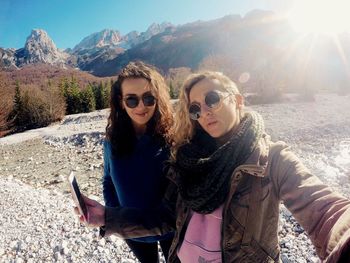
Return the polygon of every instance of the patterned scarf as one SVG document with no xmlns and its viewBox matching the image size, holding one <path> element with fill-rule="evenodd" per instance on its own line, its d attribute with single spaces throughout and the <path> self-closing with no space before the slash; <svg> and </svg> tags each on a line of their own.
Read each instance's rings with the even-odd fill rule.
<svg viewBox="0 0 350 263">
<path fill-rule="evenodd" d="M 247 112 L 232 136 L 226 143 L 218 147 L 215 139 L 202 130 L 197 130 L 195 135 L 190 143 L 184 145 L 179 148 L 174 169 L 178 171 L 179 179 L 179 190 L 184 202 L 196 212 L 205 214 L 210 213 L 220 206 L 224 201 L 229 191 L 231 175 L 235 168 L 244 163 L 256 148 L 261 137 L 264 131 L 264 124 L 261 116 L 255 112 Z"/>
</svg>

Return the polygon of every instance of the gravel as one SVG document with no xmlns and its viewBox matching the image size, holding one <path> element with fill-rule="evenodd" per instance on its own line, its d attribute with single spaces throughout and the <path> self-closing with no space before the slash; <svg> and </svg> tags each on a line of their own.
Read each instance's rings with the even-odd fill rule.
<svg viewBox="0 0 350 263">
<path fill-rule="evenodd" d="M 98 229 L 90 229 L 80 225 L 72 209 L 73 205 L 70 197 L 57 190 L 52 190 L 41 188 L 34 188 L 14 178 L 2 178 L 0 181 L 0 205 L 2 210 L 0 224 L 0 256 L 1 262 L 109 262 L 113 261 L 118 262 L 135 262 L 135 259 L 125 244 L 124 241 L 116 236 L 104 239 L 98 239 Z"/>
</svg>

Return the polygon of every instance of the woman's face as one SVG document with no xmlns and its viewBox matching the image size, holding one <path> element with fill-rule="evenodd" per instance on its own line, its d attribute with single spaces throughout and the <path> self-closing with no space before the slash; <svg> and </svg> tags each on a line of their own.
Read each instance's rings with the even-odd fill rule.
<svg viewBox="0 0 350 263">
<path fill-rule="evenodd" d="M 152 94 L 149 81 L 143 78 L 128 78 L 123 81 L 121 86 L 122 94 L 122 106 L 126 111 L 128 115 L 131 119 L 135 130 L 144 129 L 149 120 L 151 119 L 155 111 L 156 106 L 156 102 L 149 106 L 144 105 L 144 101 L 150 98 L 149 96 L 152 96 Z M 134 102 L 138 100 L 138 105 L 133 108 L 127 105 L 127 98 L 133 98 Z"/>
<path fill-rule="evenodd" d="M 190 91 L 189 96 L 190 106 L 192 102 L 200 105 L 201 110 L 201 114 L 198 121 L 202 128 L 210 135 L 215 138 L 218 138 L 228 133 L 230 130 L 238 125 L 240 121 L 239 116 L 239 112 L 243 105 L 243 100 L 242 96 L 238 94 L 234 95 L 230 95 L 227 91 L 226 92 L 219 81 L 215 79 L 203 79 L 194 85 Z M 219 105 L 214 109 L 207 106 L 205 102 L 205 96 L 211 91 L 217 91 L 221 95 L 221 99 Z"/>
</svg>

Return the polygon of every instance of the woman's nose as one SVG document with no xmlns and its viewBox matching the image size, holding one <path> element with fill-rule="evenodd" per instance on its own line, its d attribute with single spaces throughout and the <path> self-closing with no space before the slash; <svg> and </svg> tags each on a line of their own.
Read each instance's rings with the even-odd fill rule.
<svg viewBox="0 0 350 263">
<path fill-rule="evenodd" d="M 140 109 L 145 108 L 145 106 L 142 99 L 140 99 L 138 104 L 136 108 L 142 108 Z"/>
<path fill-rule="evenodd" d="M 204 116 L 208 116 L 212 114 L 212 109 L 205 104 L 201 106 L 202 115 Z"/>
</svg>

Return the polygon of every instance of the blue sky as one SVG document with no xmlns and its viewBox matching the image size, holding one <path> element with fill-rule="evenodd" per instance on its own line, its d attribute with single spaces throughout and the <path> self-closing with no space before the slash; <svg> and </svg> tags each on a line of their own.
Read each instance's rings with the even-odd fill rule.
<svg viewBox="0 0 350 263">
<path fill-rule="evenodd" d="M 27 37 L 33 28 L 44 29 L 53 40 L 58 48 L 72 48 L 84 38 L 92 33 L 100 31 L 106 28 L 118 30 L 123 34 L 135 30 L 142 32 L 146 30 L 148 26 L 154 22 L 159 23 L 166 21 L 177 25 L 200 20 L 210 20 L 230 14 L 237 14 L 244 15 L 251 10 L 256 9 L 273 10 L 279 12 L 283 12 L 287 10 L 293 0 L 210 0 L 122 0 L 17 0 L 0 0 L 0 47 L 9 48 L 20 48 L 24 46 Z"/>
</svg>

